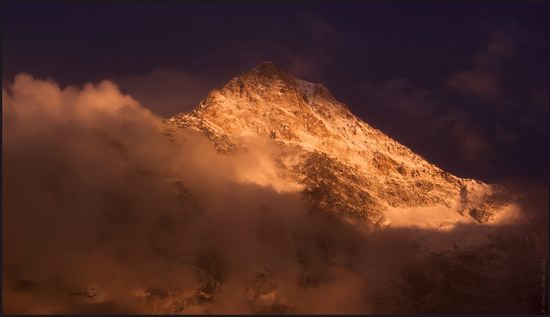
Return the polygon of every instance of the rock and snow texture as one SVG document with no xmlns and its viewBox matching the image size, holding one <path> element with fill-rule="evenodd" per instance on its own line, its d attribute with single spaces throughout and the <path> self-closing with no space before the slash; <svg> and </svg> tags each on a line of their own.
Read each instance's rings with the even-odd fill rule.
<svg viewBox="0 0 550 317">
<path fill-rule="evenodd" d="M 4 143 L 4 211 L 4 313 L 161 313 L 165 314 L 206 313 L 332 313 L 379 314 L 524 313 L 540 311 L 540 261 L 547 258 L 547 228 L 531 221 L 524 209 L 518 222 L 501 226 L 511 207 L 500 188 L 447 174 L 355 117 L 322 86 L 300 81 L 267 63 L 230 81 L 223 89 L 214 91 L 191 113 L 179 115 L 163 122 L 107 81 L 95 86 L 59 88 L 56 84 L 22 75 L 3 93 Z"/>
<path fill-rule="evenodd" d="M 288 183 L 288 187 L 301 192 L 302 196 L 316 208 L 353 219 L 361 218 L 371 225 L 424 226 L 444 228 L 458 222 L 473 222 L 484 223 L 496 221 L 499 213 L 513 214 L 513 207 L 506 203 L 504 190 L 475 180 L 460 178 L 442 170 L 352 114 L 346 105 L 336 100 L 325 86 L 300 80 L 281 70 L 271 63 L 263 62 L 250 71 L 232 79 L 221 89 L 212 91 L 192 112 L 179 114 L 165 121 L 167 135 L 172 136 L 181 128 L 190 128 L 204 133 L 220 152 L 229 154 L 246 149 L 248 144 L 258 139 L 267 140 L 280 150 L 274 159 L 278 166 L 278 172 Z"/>
</svg>

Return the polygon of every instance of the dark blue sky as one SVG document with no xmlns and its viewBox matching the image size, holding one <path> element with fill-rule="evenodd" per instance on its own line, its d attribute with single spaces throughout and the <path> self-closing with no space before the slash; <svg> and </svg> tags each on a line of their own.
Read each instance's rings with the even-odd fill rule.
<svg viewBox="0 0 550 317">
<path fill-rule="evenodd" d="M 548 176 L 548 89 L 549 85 L 548 2 L 505 1 L 461 2 L 283 1 L 230 2 L 186 1 L 22 1 L 3 1 L 2 25 L 3 83 L 10 82 L 18 72 L 27 72 L 38 78 L 50 77 L 63 85 L 111 79 L 159 115 L 166 116 L 191 109 L 207 92 L 262 61 L 268 60 L 304 79 L 322 83 L 340 100 L 346 102 L 357 116 L 401 142 L 437 165 L 460 176 L 499 182 L 510 179 L 546 180 Z"/>
</svg>

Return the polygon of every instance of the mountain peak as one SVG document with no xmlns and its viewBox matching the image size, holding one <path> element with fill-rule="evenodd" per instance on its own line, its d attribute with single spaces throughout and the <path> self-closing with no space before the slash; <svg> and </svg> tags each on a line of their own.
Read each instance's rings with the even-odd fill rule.
<svg viewBox="0 0 550 317">
<path fill-rule="evenodd" d="M 253 68 L 252 70 L 258 72 L 265 72 L 269 73 L 276 72 L 280 72 L 280 70 L 273 62 L 269 61 L 262 61 Z"/>
<path fill-rule="evenodd" d="M 503 206 L 496 203 L 498 191 L 495 187 L 471 180 L 459 178 L 440 169 L 386 135 L 354 116 L 344 104 L 336 100 L 324 86 L 298 79 L 269 62 L 262 62 L 251 70 L 232 79 L 221 89 L 212 91 L 192 113 L 178 115 L 167 121 L 167 134 L 171 135 L 181 128 L 192 128 L 205 134 L 220 152 L 229 154 L 247 147 L 249 140 L 259 138 L 275 144 L 281 151 L 281 157 L 277 158 L 278 172 L 288 176 L 289 188 L 304 186 L 303 194 L 321 209 L 366 219 L 373 224 L 402 221 L 400 213 L 395 213 L 396 208 L 402 208 L 436 207 L 447 210 L 445 214 L 431 219 L 430 225 L 441 226 L 441 221 L 450 222 L 462 221 L 468 217 L 478 222 L 489 222 Z"/>
<path fill-rule="evenodd" d="M 268 99 L 294 99 L 295 97 L 312 106 L 319 103 L 327 102 L 338 106 L 349 112 L 347 106 L 337 101 L 326 87 L 321 84 L 309 82 L 298 78 L 269 61 L 261 62 L 250 70 L 234 78 L 225 85 L 220 92 L 238 92 L 239 96 L 245 94 Z"/>
<path fill-rule="evenodd" d="M 282 85 L 290 87 L 295 87 L 297 79 L 293 76 L 287 72 L 277 66 L 273 62 L 267 61 L 261 62 L 250 70 L 244 73 L 237 77 L 237 79 L 247 82 L 252 86 L 259 84 L 262 86 Z"/>
</svg>

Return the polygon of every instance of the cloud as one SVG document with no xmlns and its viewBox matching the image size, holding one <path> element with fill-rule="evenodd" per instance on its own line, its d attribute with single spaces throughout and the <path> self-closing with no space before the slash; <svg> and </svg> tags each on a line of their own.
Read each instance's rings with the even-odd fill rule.
<svg viewBox="0 0 550 317">
<path fill-rule="evenodd" d="M 448 88 L 465 95 L 470 95 L 486 102 L 495 100 L 501 96 L 501 90 L 500 81 L 502 77 L 502 73 L 500 69 L 500 64 L 504 61 L 513 57 L 516 55 L 515 48 L 511 40 L 504 34 L 500 32 L 493 32 L 489 42 L 483 52 L 477 54 L 474 58 L 472 67 L 468 70 L 459 70 L 455 72 L 448 78 L 446 83 Z"/>
<path fill-rule="evenodd" d="M 443 87 L 432 87 L 420 86 L 406 78 L 399 77 L 379 82 L 367 81 L 358 85 L 357 90 L 362 91 L 363 113 L 360 113 L 367 121 L 439 166 L 457 175 L 478 178 L 488 182 L 496 182 L 520 174 L 544 178 L 545 173 L 544 164 L 546 155 L 547 124 L 542 123 L 548 112 L 548 94 L 539 86 L 547 81 L 547 77 L 531 69 L 534 49 L 528 46 L 542 48 L 542 40 L 528 31 L 514 28 L 494 31 L 488 35 L 488 40 L 482 51 L 473 56 L 471 68 L 457 70 L 444 77 Z M 529 149 L 532 159 L 522 153 L 519 148 Z M 534 73 L 539 80 L 532 79 Z"/>
<path fill-rule="evenodd" d="M 366 115 L 374 121 L 379 120 L 382 129 L 400 142 L 411 147 L 416 152 L 427 157 L 434 157 L 447 158 L 447 164 L 452 163 L 454 168 L 466 165 L 476 168 L 488 166 L 493 150 L 490 142 L 485 135 L 485 127 L 479 128 L 468 111 L 457 109 L 456 105 L 430 91 L 418 86 L 403 78 L 394 78 L 380 83 L 372 82 L 364 82 L 361 88 L 365 91 L 365 104 L 369 105 L 369 113 Z M 459 172 L 448 169 L 454 173 L 464 178 Z M 438 162 L 432 162 L 439 166 L 443 166 Z"/>
<path fill-rule="evenodd" d="M 114 79 L 120 86 L 123 91 L 128 93 L 143 105 L 148 108 L 156 114 L 163 117 L 169 117 L 182 112 L 187 112 L 191 110 L 206 96 L 208 92 L 216 87 L 216 82 L 207 78 L 193 74 L 160 67 L 152 70 L 147 74 L 142 76 L 138 75 L 127 76 L 118 79 Z"/>
<path fill-rule="evenodd" d="M 465 123 L 464 121 L 456 121 L 452 127 L 452 135 L 456 138 L 464 153 L 465 158 L 478 164 L 484 165 L 488 164 L 492 160 L 493 152 L 492 146 L 490 144 L 482 134 L 474 127 Z"/>
<path fill-rule="evenodd" d="M 316 14 L 311 13 L 305 15 L 305 19 L 307 22 L 307 26 L 309 30 L 315 39 L 320 42 L 333 39 L 338 33 L 335 28 L 324 21 Z"/>
<path fill-rule="evenodd" d="M 393 78 L 380 84 L 370 83 L 366 83 L 364 88 L 372 95 L 370 102 L 384 108 L 390 108 L 396 115 L 416 120 L 411 120 L 411 122 L 417 122 L 433 116 L 436 106 L 431 99 L 428 91 L 414 85 L 407 80 L 402 78 Z"/>
<path fill-rule="evenodd" d="M 2 89 L 3 113 L 3 310 L 7 313 L 243 313 L 278 312 L 315 313 L 372 313 L 396 310 L 401 312 L 462 311 L 473 303 L 483 308 L 500 312 L 512 310 L 531 311 L 512 300 L 501 306 L 483 296 L 483 285 L 472 287 L 476 295 L 466 302 L 451 295 L 472 290 L 459 282 L 466 279 L 477 281 L 477 270 L 494 270 L 512 279 L 518 272 L 502 267 L 468 268 L 468 250 L 461 240 L 467 235 L 468 244 L 480 248 L 488 247 L 488 231 L 496 241 L 509 233 L 496 227 L 468 226 L 447 233 L 389 228 L 372 234 L 364 227 L 347 223 L 312 209 L 304 203 L 296 192 L 282 190 L 271 159 L 277 149 L 259 141 L 245 152 L 230 156 L 218 154 L 205 136 L 184 129 L 173 144 L 162 133 L 161 120 L 109 81 L 61 88 L 52 80 L 39 80 L 23 74 Z M 512 253 L 505 242 L 503 247 L 481 251 L 473 257 L 507 259 L 498 255 L 503 252 L 527 265 L 522 273 L 531 279 L 533 259 L 540 253 Z M 443 239 L 455 250 L 437 260 L 423 251 L 427 247 L 422 241 L 439 241 Z M 531 294 L 536 289 L 528 278 L 518 292 Z M 412 296 L 419 290 L 426 296 Z M 527 235 L 538 237 L 540 230 Z M 433 286 L 433 291 L 426 289 L 425 284 Z M 521 239 L 518 249 L 525 247 Z"/>
<path fill-rule="evenodd" d="M 490 71 L 475 69 L 476 70 L 462 71 L 458 71 L 449 78 L 448 82 L 448 86 L 453 89 L 465 94 L 471 94 L 483 100 L 496 98 L 500 93 L 497 74 Z"/>
<path fill-rule="evenodd" d="M 59 88 L 55 82 L 34 79 L 28 75 L 18 75 L 13 84 L 3 88 L 4 170 L 3 178 L 4 246 L 4 308 L 6 312 L 48 313 L 107 312 L 151 312 L 157 309 L 168 312 L 181 306 L 179 300 L 186 299 L 189 305 L 180 309 L 209 309 L 221 312 L 251 312 L 271 307 L 260 300 L 266 281 L 253 281 L 259 274 L 276 280 L 277 289 L 287 295 L 276 295 L 275 300 L 280 307 L 294 307 L 303 298 L 311 303 L 318 298 L 331 298 L 330 292 L 345 285 L 354 273 L 333 265 L 323 257 L 326 248 L 337 254 L 360 239 L 361 234 L 320 215 L 312 215 L 297 194 L 277 190 L 277 176 L 266 157 L 273 151 L 260 143 L 230 157 L 217 153 L 205 137 L 191 131 L 184 132 L 173 144 L 161 133 L 161 120 L 131 97 L 123 94 L 109 81 L 77 87 Z M 344 297 L 318 308 L 362 310 L 366 308 L 359 301 L 350 308 L 348 299 Z M 310 274 L 323 285 L 311 293 L 299 285 L 302 274 Z M 169 307 L 159 308 L 155 305 L 159 291 Z M 347 291 L 360 290 L 364 286 L 352 287 L 349 283 Z M 313 307 L 301 307 L 301 311 L 309 311 Z M 177 295 L 182 286 L 185 292 Z M 319 250 L 319 243 L 327 244 Z"/>
<path fill-rule="evenodd" d="M 512 57 L 516 55 L 516 50 L 512 41 L 508 35 L 502 32 L 495 31 L 491 34 L 490 38 L 490 42 L 487 44 L 485 54 L 479 56 L 478 59 L 482 59 L 476 61 L 476 64 L 488 64 L 501 58 L 508 58 Z"/>
<path fill-rule="evenodd" d="M 288 71 L 298 77 L 311 77 L 320 76 L 323 72 L 324 65 L 329 62 L 332 56 L 331 51 L 334 45 L 343 40 L 342 34 L 339 33 L 337 29 L 330 25 L 317 14 L 313 13 L 306 13 L 301 15 L 300 19 L 304 21 L 303 24 L 305 34 L 306 33 L 304 46 L 299 50 L 294 50 L 287 53 Z"/>
</svg>

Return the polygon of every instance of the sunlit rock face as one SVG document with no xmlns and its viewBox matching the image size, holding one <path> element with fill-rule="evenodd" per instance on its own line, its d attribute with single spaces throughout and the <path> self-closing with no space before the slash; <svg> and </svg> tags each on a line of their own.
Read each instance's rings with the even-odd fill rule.
<svg viewBox="0 0 550 317">
<path fill-rule="evenodd" d="M 535 255 L 541 243 L 532 241 L 521 247 L 500 244 L 501 234 L 494 231 L 492 227 L 508 224 L 518 217 L 518 207 L 514 204 L 510 193 L 502 187 L 456 176 L 439 168 L 352 114 L 347 106 L 333 97 L 326 87 L 298 79 L 267 62 L 232 79 L 221 89 L 212 91 L 192 112 L 180 114 L 164 121 L 166 135 L 175 143 L 179 134 L 189 129 L 204 133 L 220 153 L 230 156 L 242 154 L 259 141 L 266 142 L 276 149 L 271 156 L 276 166 L 276 179 L 287 185 L 278 188 L 300 196 L 313 212 L 333 218 L 338 223 L 376 234 L 376 242 L 372 242 L 324 235 L 320 231 L 310 242 L 318 247 L 320 257 L 314 260 L 297 253 L 302 269 L 299 280 L 299 289 L 314 293 L 331 274 L 327 271 L 319 273 L 312 268 L 325 262 L 329 267 L 347 272 L 361 272 L 356 276 L 369 276 L 371 270 L 384 281 L 378 285 L 372 278 L 364 284 L 369 295 L 368 308 L 354 308 L 354 312 L 367 311 L 371 313 L 434 313 L 527 311 L 532 303 L 519 300 L 505 307 L 495 308 L 492 303 L 501 302 L 506 296 L 533 295 L 529 288 L 534 285 Z M 281 285 L 282 277 L 261 269 L 249 277 L 244 293 L 251 311 L 257 313 L 276 313 L 314 311 L 315 305 L 305 308 L 295 301 Z M 404 268 L 384 270 L 371 262 L 382 254 L 384 266 L 392 267 L 392 261 L 385 258 L 388 254 L 410 254 L 396 246 L 402 244 L 414 252 L 414 260 L 408 259 Z M 512 272 L 518 264 L 509 259 L 516 259 L 529 273 L 520 276 Z M 349 280 L 339 277 L 343 284 L 341 291 L 358 289 Z M 519 255 L 523 246 L 534 252 L 524 257 Z M 353 306 L 353 294 L 340 302 Z M 369 250 L 363 254 L 357 244 L 370 245 Z M 211 297 L 216 298 L 216 287 L 211 287 Z M 513 295 L 504 289 L 516 287 Z M 333 311 L 346 312 L 345 308 L 341 307 Z M 338 292 L 333 284 L 330 292 Z M 514 284 L 515 276 L 522 281 Z M 541 239 L 536 235 L 527 239 Z"/>
<path fill-rule="evenodd" d="M 222 89 L 212 91 L 191 113 L 183 113 L 165 121 L 167 135 L 172 136 L 182 128 L 190 128 L 200 131 L 206 135 L 220 152 L 228 154 L 244 150 L 250 142 L 258 138 L 271 141 L 280 151 L 276 159 L 280 173 L 293 188 L 300 188 L 301 194 L 315 209 L 365 222 L 373 226 L 400 225 L 432 226 L 443 228 L 458 222 L 492 223 L 499 212 L 508 207 L 506 194 L 503 189 L 474 180 L 461 178 L 442 170 L 352 114 L 346 105 L 336 100 L 324 85 L 303 81 L 279 69 L 272 63 L 264 62 L 247 72 L 230 80 Z M 400 211 L 411 213 L 410 208 L 440 207 L 441 212 L 435 212 L 412 219 L 405 223 Z"/>
<path fill-rule="evenodd" d="M 353 115 L 322 86 L 299 80 L 268 63 L 264 63 L 230 81 L 222 89 L 212 91 L 193 111 L 162 121 L 109 85 L 89 86 L 82 91 L 72 87 L 62 90 L 53 84 L 20 75 L 11 92 L 3 90 L 4 150 L 4 209 L 4 311 L 10 313 L 155 313 L 166 314 L 221 313 L 319 314 L 524 313 L 540 312 L 540 266 L 546 255 L 547 236 L 529 222 L 515 221 L 515 204 L 504 189 L 443 171 Z"/>
</svg>

